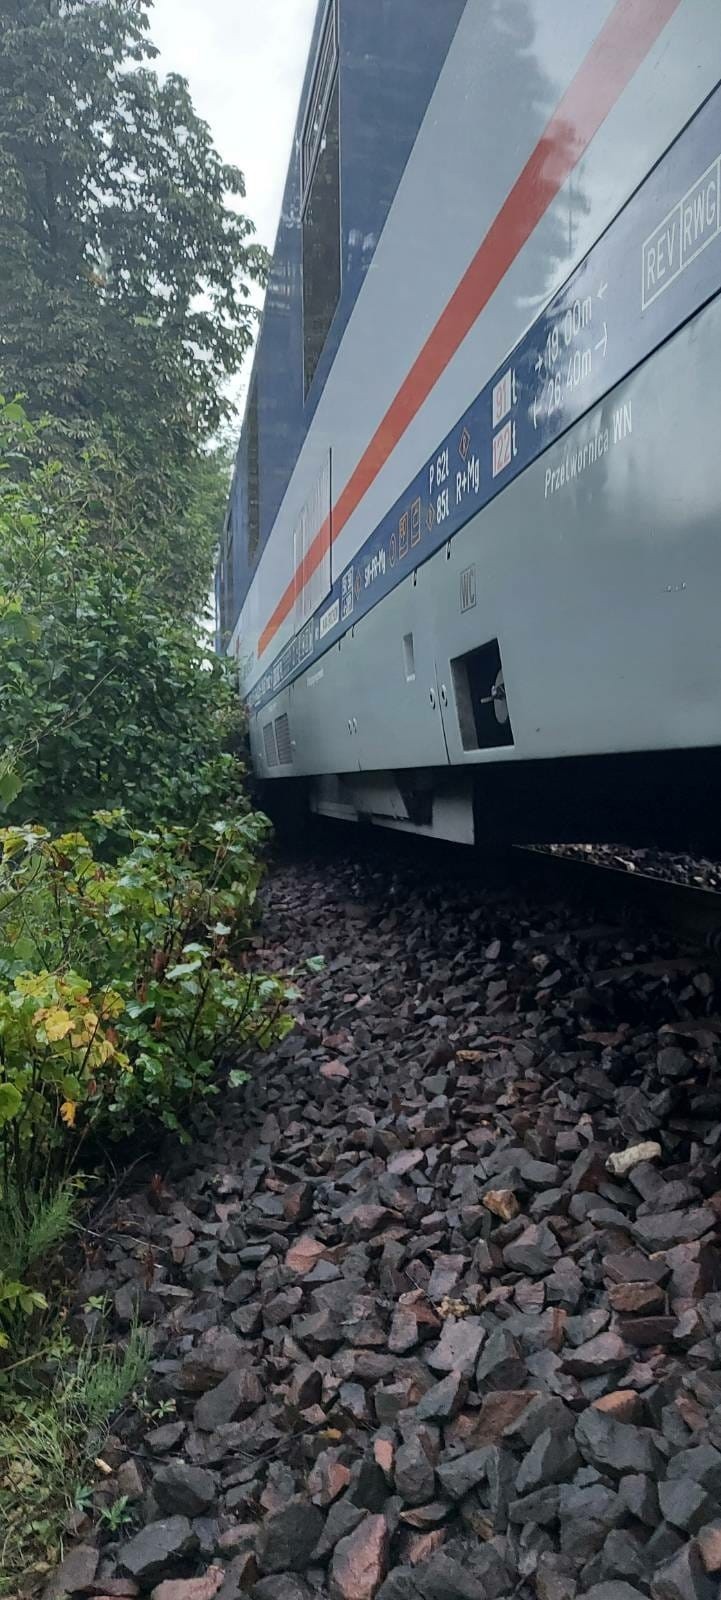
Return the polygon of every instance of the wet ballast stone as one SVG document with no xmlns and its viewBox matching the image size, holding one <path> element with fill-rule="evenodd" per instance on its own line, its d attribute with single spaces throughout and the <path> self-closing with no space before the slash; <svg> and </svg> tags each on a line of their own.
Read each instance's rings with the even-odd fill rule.
<svg viewBox="0 0 721 1600">
<path fill-rule="evenodd" d="M 266 889 L 259 966 L 301 971 L 308 955 L 324 955 L 324 970 L 303 972 L 297 1029 L 268 1057 L 258 1056 L 247 1090 L 222 1093 L 222 1115 L 199 1117 L 191 1144 L 114 1205 L 103 1242 L 78 1286 L 74 1326 L 91 1333 L 91 1297 L 108 1296 L 122 1337 L 137 1313 L 153 1340 L 148 1403 L 125 1410 L 103 1452 L 110 1469 L 96 1489 L 96 1510 L 125 1496 L 130 1523 L 115 1533 L 105 1520 L 75 1512 L 63 1568 L 47 1584 L 47 1595 L 190 1600 L 506 1600 L 717 1600 L 721 1569 L 721 997 L 704 956 L 677 951 L 670 933 L 614 928 L 572 909 L 526 903 L 516 895 L 439 880 L 425 863 L 401 867 L 383 852 L 355 864 L 309 860 L 276 868 Z"/>
</svg>

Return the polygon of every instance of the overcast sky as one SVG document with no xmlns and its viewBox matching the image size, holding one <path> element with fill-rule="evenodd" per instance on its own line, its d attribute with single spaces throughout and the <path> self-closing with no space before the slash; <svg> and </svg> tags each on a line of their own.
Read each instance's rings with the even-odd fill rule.
<svg viewBox="0 0 721 1600">
<path fill-rule="evenodd" d="M 259 241 L 273 248 L 317 0 L 155 0 L 151 12 L 151 35 L 162 54 L 155 66 L 161 73 L 176 71 L 188 79 L 196 109 L 210 125 L 221 157 L 244 170 L 247 188 L 246 211 L 255 222 Z"/>
</svg>

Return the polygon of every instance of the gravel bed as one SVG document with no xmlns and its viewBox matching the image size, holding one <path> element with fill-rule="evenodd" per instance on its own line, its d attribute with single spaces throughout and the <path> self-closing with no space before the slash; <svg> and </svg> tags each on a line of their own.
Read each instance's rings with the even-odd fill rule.
<svg viewBox="0 0 721 1600">
<path fill-rule="evenodd" d="M 93 1322 L 87 1297 L 109 1293 L 120 1329 L 138 1312 L 154 1336 L 153 1418 L 129 1412 L 103 1451 L 110 1473 L 97 1492 L 95 1509 L 126 1494 L 136 1525 L 113 1534 L 85 1513 L 74 1514 L 66 1561 L 45 1593 L 188 1600 L 495 1600 L 515 1596 L 552 1600 L 717 1600 L 721 1567 L 721 1094 L 716 979 L 698 954 L 678 950 L 668 934 L 611 929 L 572 909 L 542 908 L 515 896 L 423 880 L 422 856 L 403 868 L 308 861 L 278 868 L 266 893 L 263 961 L 285 966 L 322 953 L 325 970 L 302 975 L 297 1031 L 258 1066 L 250 1091 L 230 1096 L 167 1173 L 116 1204 L 102 1249 L 78 1286 L 77 1321 Z"/>
<path fill-rule="evenodd" d="M 655 878 L 701 889 L 716 890 L 721 889 L 721 863 L 690 855 L 649 848 L 639 848 L 615 844 L 563 844 L 541 847 L 544 853 L 590 862 L 605 867 Z"/>
</svg>

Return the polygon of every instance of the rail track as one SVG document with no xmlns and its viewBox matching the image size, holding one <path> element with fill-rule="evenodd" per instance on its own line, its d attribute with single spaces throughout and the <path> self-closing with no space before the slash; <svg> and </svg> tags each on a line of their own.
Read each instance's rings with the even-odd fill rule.
<svg viewBox="0 0 721 1600">
<path fill-rule="evenodd" d="M 690 877 L 714 878 L 713 864 L 660 851 L 640 851 L 630 847 L 525 845 L 492 847 L 486 851 L 391 831 L 324 820 L 314 822 L 301 848 L 313 854 L 327 854 L 329 859 L 367 860 L 413 867 L 421 881 L 426 873 L 443 880 L 477 881 L 479 892 L 486 888 L 535 895 L 545 902 L 557 899 L 575 902 L 622 923 L 631 918 L 665 927 L 690 944 L 703 946 L 721 962 L 721 889 L 680 880 L 681 869 Z M 298 843 L 287 854 L 292 860 Z M 626 866 L 613 864 L 624 859 Z"/>
<path fill-rule="evenodd" d="M 692 886 L 668 877 L 612 866 L 597 860 L 587 860 L 544 847 L 513 847 L 509 854 L 509 878 L 512 883 L 552 896 L 560 892 L 564 897 L 588 901 L 602 910 L 623 916 L 636 915 L 666 924 L 681 937 L 696 942 L 701 941 L 721 959 L 721 893 L 716 889 Z"/>
</svg>

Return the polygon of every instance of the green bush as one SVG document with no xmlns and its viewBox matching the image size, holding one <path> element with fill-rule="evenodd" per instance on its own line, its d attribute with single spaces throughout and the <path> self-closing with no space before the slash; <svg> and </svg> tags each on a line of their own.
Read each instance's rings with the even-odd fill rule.
<svg viewBox="0 0 721 1600">
<path fill-rule="evenodd" d="M 43 428 L 28 422 L 20 405 L 0 403 L 0 784 L 0 805 L 8 821 L 39 817 L 51 830 L 83 825 L 94 809 L 123 806 L 137 824 L 149 828 L 171 819 L 185 825 L 235 809 L 241 802 L 244 771 L 241 759 L 243 720 L 231 663 L 212 654 L 210 638 L 188 613 L 160 593 L 154 551 L 144 559 L 113 501 L 116 480 L 105 481 L 105 463 L 92 455 L 63 464 L 42 461 Z M 219 489 L 208 458 L 203 468 L 207 497 Z"/>
<path fill-rule="evenodd" d="M 285 979 L 255 973 L 248 952 L 260 872 L 257 853 L 269 825 L 257 813 L 191 830 L 174 827 L 151 832 L 132 829 L 120 813 L 97 813 L 93 824 L 100 843 L 110 834 L 125 847 L 115 863 L 102 860 L 81 832 L 52 837 L 43 828 L 6 828 L 0 832 L 0 1152 L 4 1189 L 14 1185 L 22 1203 L 49 1162 L 56 1170 L 66 1170 L 91 1132 L 115 1138 L 150 1120 L 185 1136 L 189 1107 L 216 1092 L 219 1064 L 228 1067 L 233 1085 L 244 1079 L 243 1062 L 251 1048 L 267 1048 L 292 1026 L 287 1004 L 296 993 Z"/>
</svg>

